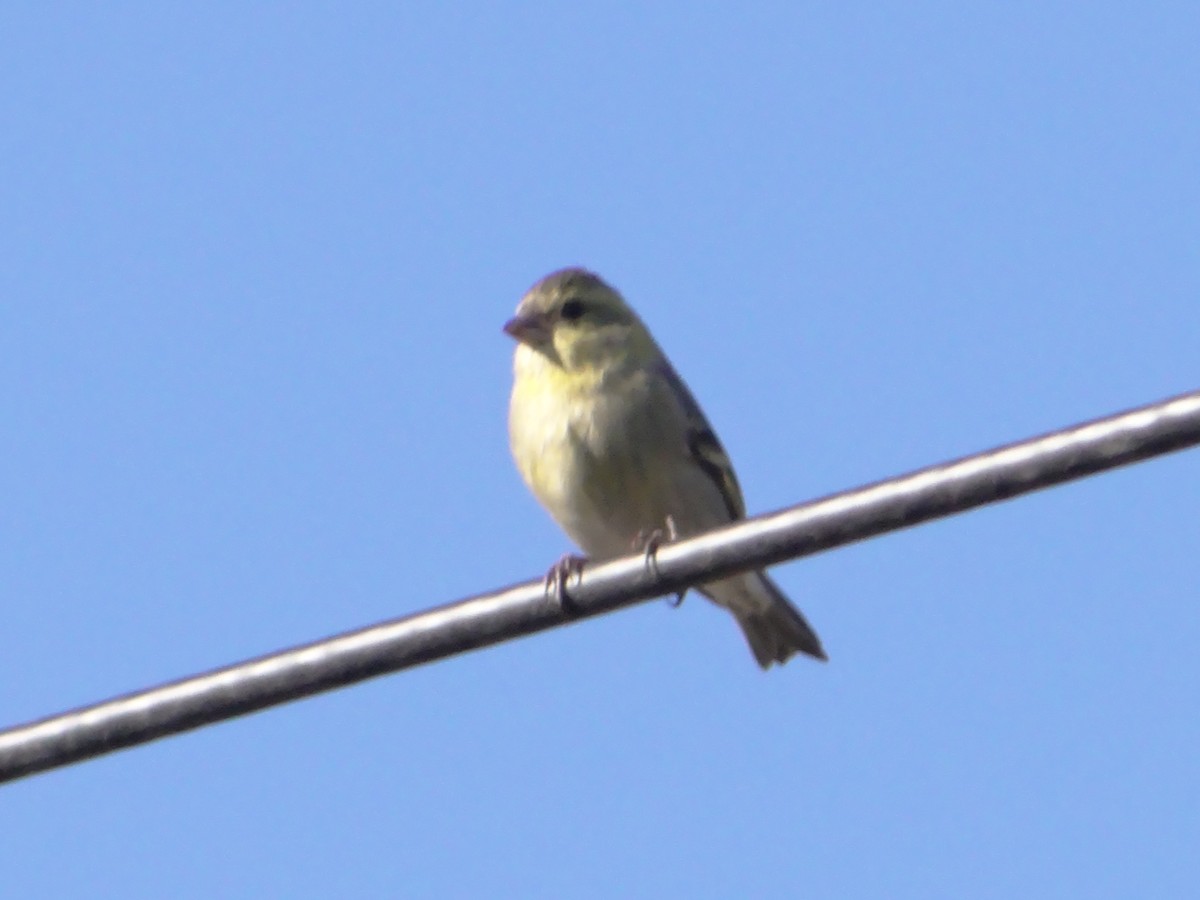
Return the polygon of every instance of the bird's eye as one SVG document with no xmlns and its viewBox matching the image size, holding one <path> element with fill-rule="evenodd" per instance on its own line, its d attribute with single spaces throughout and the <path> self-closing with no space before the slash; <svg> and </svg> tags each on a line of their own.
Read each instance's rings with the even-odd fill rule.
<svg viewBox="0 0 1200 900">
<path fill-rule="evenodd" d="M 563 302 L 560 313 L 561 318 L 568 321 L 573 321 L 578 319 L 584 314 L 585 308 L 583 302 L 577 299 L 573 299 Z"/>
</svg>

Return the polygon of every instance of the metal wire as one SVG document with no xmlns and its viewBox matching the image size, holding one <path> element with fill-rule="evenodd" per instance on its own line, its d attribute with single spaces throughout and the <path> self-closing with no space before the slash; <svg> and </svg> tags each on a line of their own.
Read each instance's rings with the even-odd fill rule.
<svg viewBox="0 0 1200 900">
<path fill-rule="evenodd" d="M 588 568 L 581 579 L 568 585 L 569 604 L 551 597 L 540 579 L 95 704 L 0 732 L 0 782 L 8 781 L 445 657 L 620 608 L 718 577 L 808 555 L 1200 443 L 1200 395 L 1198 391 L 738 523 L 658 550 L 653 567 L 641 554 Z"/>
</svg>

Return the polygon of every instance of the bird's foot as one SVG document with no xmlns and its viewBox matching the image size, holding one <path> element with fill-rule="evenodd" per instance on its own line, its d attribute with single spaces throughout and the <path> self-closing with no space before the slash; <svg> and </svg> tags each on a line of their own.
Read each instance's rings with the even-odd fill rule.
<svg viewBox="0 0 1200 900">
<path fill-rule="evenodd" d="M 642 550 L 645 554 L 645 563 L 647 570 L 656 580 L 659 576 L 656 556 L 658 548 L 665 542 L 674 542 L 678 537 L 678 533 L 673 517 L 669 515 L 665 519 L 665 528 L 656 528 L 652 530 L 642 529 L 635 537 L 632 543 L 633 550 Z M 686 593 L 685 589 L 676 594 L 674 598 L 669 601 L 673 607 L 677 608 L 682 602 Z"/>
<path fill-rule="evenodd" d="M 552 594 L 564 611 L 569 613 L 577 611 L 577 607 L 567 593 L 567 584 L 573 577 L 578 584 L 581 580 L 583 568 L 588 561 L 586 557 L 570 554 L 565 554 L 547 571 L 544 581 L 547 594 Z"/>
</svg>

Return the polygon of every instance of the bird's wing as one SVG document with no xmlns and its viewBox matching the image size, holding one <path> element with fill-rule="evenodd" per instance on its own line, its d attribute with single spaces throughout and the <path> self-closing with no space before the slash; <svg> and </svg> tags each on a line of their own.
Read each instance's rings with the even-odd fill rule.
<svg viewBox="0 0 1200 900">
<path fill-rule="evenodd" d="M 712 428 L 686 385 L 667 360 L 663 357 L 656 368 L 656 374 L 661 377 L 678 406 L 685 424 L 686 444 L 685 450 L 689 456 L 716 486 L 725 504 L 731 519 L 739 519 L 745 516 L 744 500 L 730 460 Z"/>
</svg>

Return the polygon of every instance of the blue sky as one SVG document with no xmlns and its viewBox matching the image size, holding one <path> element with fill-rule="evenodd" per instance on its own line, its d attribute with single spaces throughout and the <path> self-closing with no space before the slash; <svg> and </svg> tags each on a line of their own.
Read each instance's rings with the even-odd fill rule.
<svg viewBox="0 0 1200 900">
<path fill-rule="evenodd" d="M 499 328 L 528 284 L 552 269 L 577 262 L 601 271 L 639 309 L 703 404 L 736 462 L 751 511 L 761 512 L 1200 386 L 1200 65 L 1194 4 L 1016 3 L 996 4 L 262 4 L 8 4 L 0 13 L 3 134 L 0 155 L 0 385 L 0 585 L 0 723 L 25 720 L 538 575 L 569 546 L 521 485 L 508 457 L 505 424 L 511 345 Z M 821 634 L 832 661 L 759 672 L 729 617 L 694 597 L 677 610 L 659 602 L 1 787 L 5 891 L 29 897 L 496 896 L 1185 897 L 1200 877 L 1200 620 L 1195 543 L 1200 458 L 1193 451 L 775 569 Z"/>
</svg>

